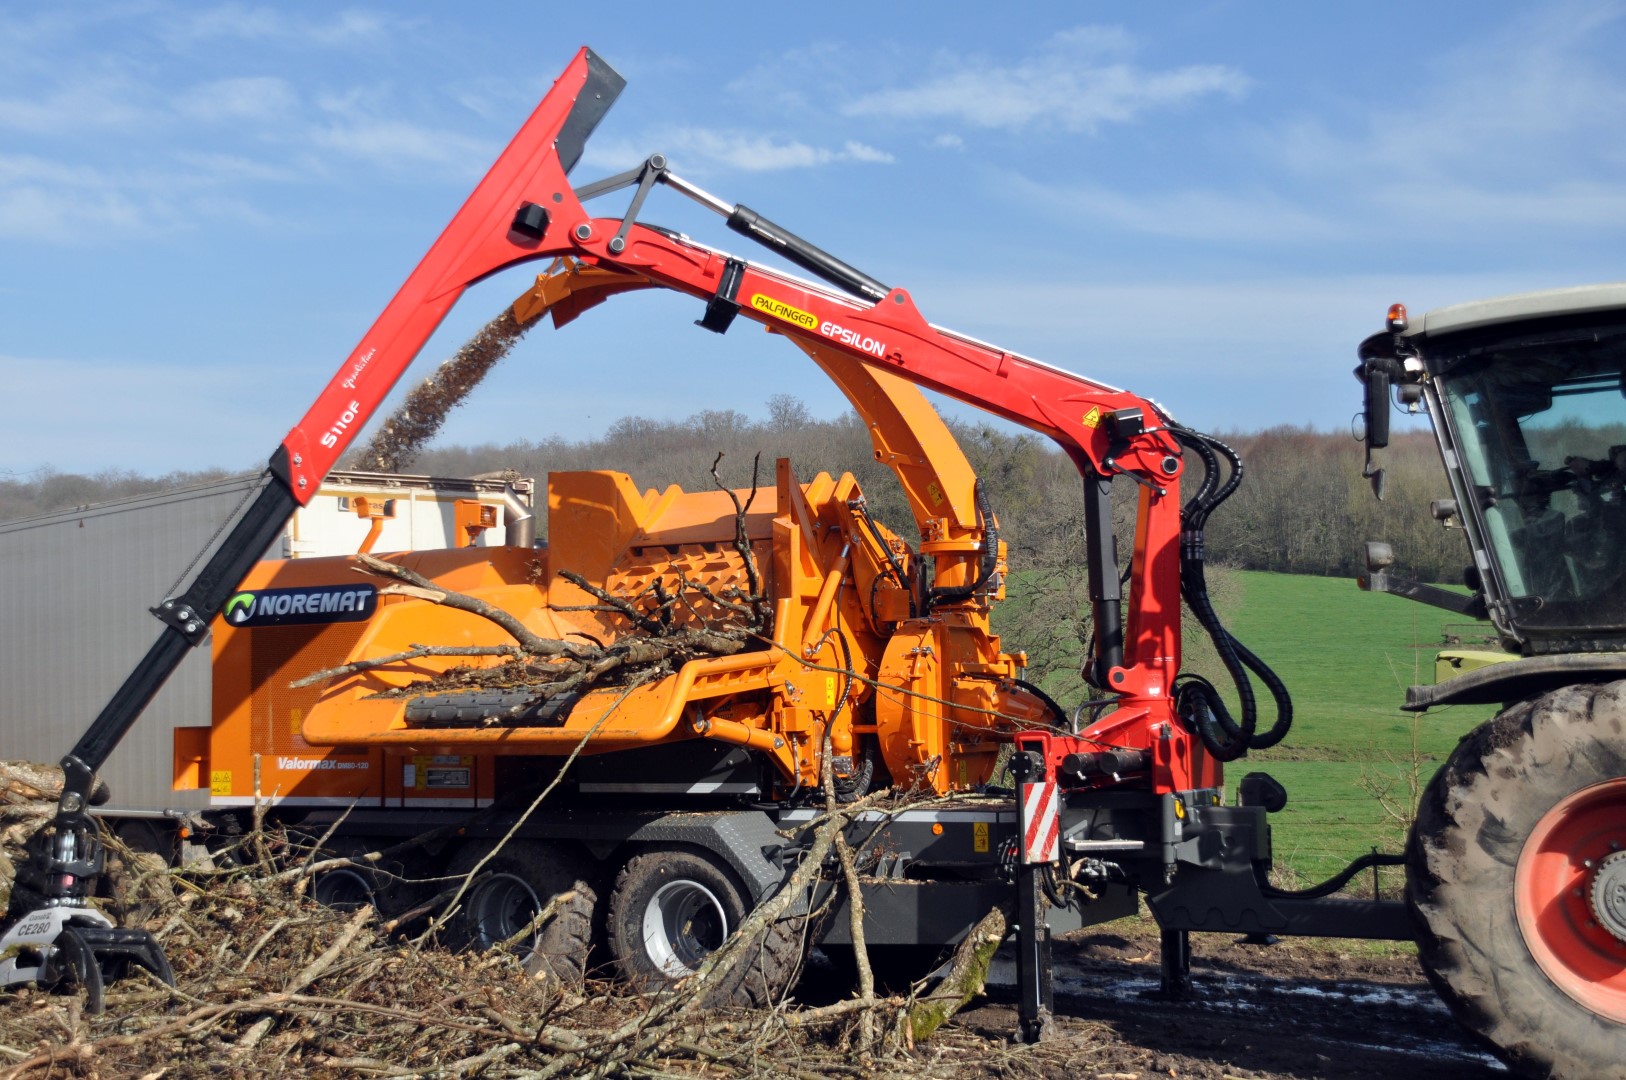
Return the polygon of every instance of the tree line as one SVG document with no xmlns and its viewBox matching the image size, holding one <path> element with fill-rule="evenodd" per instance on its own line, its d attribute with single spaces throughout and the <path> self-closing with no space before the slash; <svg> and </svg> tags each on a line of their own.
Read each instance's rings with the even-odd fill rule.
<svg viewBox="0 0 1626 1080">
<path fill-rule="evenodd" d="M 1459 582 L 1469 555 L 1459 532 L 1444 529 L 1428 515 L 1428 502 L 1449 494 L 1435 445 L 1427 432 L 1397 433 L 1384 461 L 1388 476 L 1386 498 L 1378 501 L 1361 475 L 1362 447 L 1346 434 L 1279 426 L 1262 432 L 1219 435 L 1243 455 L 1244 483 L 1209 522 L 1209 551 L 1213 561 L 1244 569 L 1341 576 L 1361 573 L 1361 541 L 1378 538 L 1392 542 L 1403 571 L 1425 580 Z M 712 486 L 709 470 L 718 453 L 724 454 L 721 473 L 732 486 L 749 486 L 753 456 L 762 454 L 761 484 L 772 483 L 772 459 L 787 456 L 804 481 L 820 471 L 855 474 L 876 517 L 911 537 L 910 517 L 901 488 L 887 468 L 875 460 L 867 426 L 853 413 L 818 419 L 793 395 L 776 395 L 760 421 L 734 409 L 710 409 L 676 422 L 624 416 L 597 439 L 543 439 L 428 449 L 411 467 L 414 472 L 447 476 L 467 476 L 505 471 L 539 478 L 552 471 L 611 468 L 629 473 L 640 487 L 702 489 Z M 981 479 L 1011 547 L 1012 567 L 1035 570 L 1077 561 L 1082 540 L 1082 487 L 1074 466 L 1048 439 L 953 419 L 949 425 Z M 0 521 L 12 521 L 66 508 L 219 478 L 224 471 L 174 473 L 154 478 L 116 470 L 89 475 L 48 471 L 22 476 L 0 476 Z M 1135 485 L 1120 480 L 1120 516 L 1132 515 Z"/>
</svg>

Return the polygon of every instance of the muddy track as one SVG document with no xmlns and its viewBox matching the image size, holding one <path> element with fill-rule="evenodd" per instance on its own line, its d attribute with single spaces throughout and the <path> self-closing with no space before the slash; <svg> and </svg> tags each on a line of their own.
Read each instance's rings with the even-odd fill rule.
<svg viewBox="0 0 1626 1080">
<path fill-rule="evenodd" d="M 1102 932 L 1056 943 L 1055 991 L 1059 1038 L 1078 1046 L 1067 1074 L 1076 1077 L 1225 1077 L 1271 1079 L 1428 1076 L 1433 1080 L 1478 1080 L 1509 1075 L 1503 1066 L 1459 1028 L 1430 988 L 1413 957 L 1340 953 L 1325 946 L 1288 941 L 1262 947 L 1219 935 L 1193 935 L 1193 973 L 1198 995 L 1187 1003 L 1158 1000 L 1159 977 L 1155 933 L 1138 928 L 1126 936 Z M 1013 959 L 1003 955 L 993 964 L 988 1002 L 962 1016 L 965 1028 L 990 1037 L 1013 1031 L 1016 971 Z"/>
</svg>

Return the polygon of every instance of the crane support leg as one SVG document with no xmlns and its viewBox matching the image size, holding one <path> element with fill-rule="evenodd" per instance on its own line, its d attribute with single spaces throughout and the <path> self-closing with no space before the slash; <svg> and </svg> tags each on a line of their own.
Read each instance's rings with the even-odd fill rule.
<svg viewBox="0 0 1626 1080">
<path fill-rule="evenodd" d="M 1159 998 L 1163 1000 L 1176 1001 L 1187 1001 L 1194 996 L 1190 967 L 1191 953 L 1189 931 L 1177 929 L 1163 929 L 1160 938 L 1161 976 Z"/>
<path fill-rule="evenodd" d="M 1051 943 L 1040 876 L 1057 857 L 1059 845 L 1059 792 L 1054 779 L 1046 770 L 1046 754 L 1023 751 L 1012 754 L 1011 767 L 1018 789 L 1018 824 L 1022 851 L 1016 867 L 1017 889 L 1016 920 L 1020 1038 L 1029 1044 L 1046 1040 L 1053 1032 L 1053 995 Z"/>
</svg>

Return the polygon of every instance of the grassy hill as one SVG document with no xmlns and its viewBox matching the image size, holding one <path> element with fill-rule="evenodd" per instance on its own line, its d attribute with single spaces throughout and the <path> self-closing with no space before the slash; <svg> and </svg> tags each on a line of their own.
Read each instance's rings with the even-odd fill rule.
<svg viewBox="0 0 1626 1080">
<path fill-rule="evenodd" d="M 1361 592 L 1351 580 L 1244 571 L 1242 600 L 1231 622 L 1233 632 L 1283 676 L 1294 696 L 1296 722 L 1281 746 L 1254 754 L 1227 769 L 1229 787 L 1253 769 L 1269 772 L 1289 789 L 1289 805 L 1272 819 L 1277 861 L 1305 879 L 1319 880 L 1370 848 L 1399 852 L 1420 785 L 1425 785 L 1462 735 L 1494 713 L 1490 706 L 1450 706 L 1415 715 L 1400 710 L 1406 685 L 1433 682 L 1433 663 L 1448 628 L 1464 623 L 1462 617 L 1393 596 Z"/>
</svg>

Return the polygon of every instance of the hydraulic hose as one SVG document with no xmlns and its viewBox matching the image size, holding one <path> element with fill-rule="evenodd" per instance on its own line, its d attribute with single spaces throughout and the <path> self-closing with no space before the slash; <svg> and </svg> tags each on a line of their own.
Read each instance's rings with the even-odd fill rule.
<svg viewBox="0 0 1626 1080">
<path fill-rule="evenodd" d="M 868 513 L 867 503 L 860 497 L 848 505 L 869 534 L 880 551 L 900 589 L 908 593 L 910 617 L 915 616 L 915 593 L 896 555 L 881 534 L 878 527 Z M 875 602 L 874 595 L 881 579 L 877 577 L 871 587 L 870 605 L 873 612 Z"/>
<path fill-rule="evenodd" d="M 1376 867 L 1405 865 L 1405 856 L 1375 852 L 1357 858 L 1338 874 L 1317 885 L 1300 890 L 1286 890 L 1266 885 L 1260 891 L 1267 897 L 1302 899 L 1314 899 L 1329 896 L 1341 890 L 1360 872 Z"/>
<path fill-rule="evenodd" d="M 977 577 L 967 585 L 952 587 L 934 587 L 927 593 L 926 605 L 928 612 L 939 603 L 950 603 L 968 600 L 985 585 L 997 567 L 999 534 L 997 519 L 993 514 L 980 478 L 974 485 L 974 498 L 980 524 L 983 532 L 982 549 Z"/>
<path fill-rule="evenodd" d="M 1264 749 L 1278 744 L 1291 728 L 1292 704 L 1286 684 L 1256 655 L 1226 630 L 1211 602 L 1206 581 L 1205 527 L 1208 516 L 1237 490 L 1243 475 L 1242 459 L 1234 450 L 1212 437 L 1171 425 L 1180 441 L 1202 459 L 1206 471 L 1197 491 L 1182 509 L 1181 580 L 1183 598 L 1213 642 L 1218 655 L 1237 689 L 1240 719 L 1233 717 L 1213 684 L 1196 674 L 1183 674 L 1176 680 L 1175 700 L 1178 713 L 1193 727 L 1210 753 L 1223 762 L 1239 759 L 1250 749 Z M 1256 674 L 1273 698 L 1276 720 L 1264 734 L 1257 733 L 1258 703 L 1249 672 Z M 1218 481 L 1221 454 L 1230 468 L 1223 482 Z"/>
</svg>

